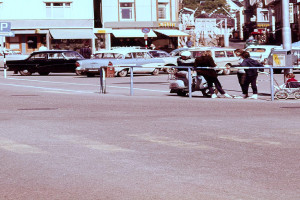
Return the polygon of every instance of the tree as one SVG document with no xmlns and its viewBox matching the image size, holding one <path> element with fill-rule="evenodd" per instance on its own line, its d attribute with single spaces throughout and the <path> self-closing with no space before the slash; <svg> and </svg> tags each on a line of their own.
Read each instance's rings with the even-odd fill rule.
<svg viewBox="0 0 300 200">
<path fill-rule="evenodd" d="M 217 14 L 222 14 L 227 15 L 226 11 L 223 10 L 225 9 L 229 11 L 229 7 L 226 1 L 227 0 L 183 0 L 183 7 L 185 7 L 190 8 L 195 10 L 198 6 L 198 9 L 195 16 L 197 16 L 203 11 L 204 11 L 209 14 L 213 12 Z M 223 7 L 224 9 L 221 9 Z"/>
</svg>

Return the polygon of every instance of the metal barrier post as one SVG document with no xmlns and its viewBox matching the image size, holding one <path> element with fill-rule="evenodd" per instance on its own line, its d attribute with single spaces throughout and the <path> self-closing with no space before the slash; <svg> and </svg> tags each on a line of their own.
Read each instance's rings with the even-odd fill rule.
<svg viewBox="0 0 300 200">
<path fill-rule="evenodd" d="M 105 72 L 104 67 L 100 67 L 100 93 L 104 93 L 105 95 L 106 91 L 106 81 L 105 76 L 106 76 Z"/>
<path fill-rule="evenodd" d="M 130 95 L 133 96 L 133 68 L 134 67 L 130 66 Z"/>
<path fill-rule="evenodd" d="M 273 66 L 272 66 L 268 69 L 270 69 L 270 76 L 271 82 L 270 80 L 271 85 L 270 83 L 271 87 L 271 101 L 274 101 L 274 75 Z"/>
<path fill-rule="evenodd" d="M 192 85 L 192 80 L 191 69 L 192 68 L 188 67 L 188 81 L 189 89 L 188 87 L 189 91 L 189 98 L 192 98 L 192 87 L 191 83 Z"/>
<path fill-rule="evenodd" d="M 4 77 L 6 80 L 7 76 L 7 71 L 6 60 L 6 56 L 4 50 L 3 52 L 4 60 L 3 58 L 4 64 Z"/>
</svg>

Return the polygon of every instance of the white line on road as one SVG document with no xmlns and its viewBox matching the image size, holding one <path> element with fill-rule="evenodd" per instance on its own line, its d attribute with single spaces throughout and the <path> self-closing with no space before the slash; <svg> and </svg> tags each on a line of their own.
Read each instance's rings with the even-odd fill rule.
<svg viewBox="0 0 300 200">
<path fill-rule="evenodd" d="M 35 82 L 48 83 L 58 84 L 71 85 L 85 86 L 89 86 L 100 87 L 100 85 L 98 84 L 90 84 L 74 83 L 61 82 L 49 81 L 33 80 L 24 79 L 12 78 L 7 78 L 7 79 L 23 81 Z M 165 90 L 146 89 L 144 88 L 133 88 L 134 90 L 147 91 L 157 92 L 164 93 L 169 93 L 169 91 Z M 125 89 L 130 89 L 130 87 L 120 86 L 115 86 L 107 85 L 108 88 L 112 88 Z"/>
</svg>

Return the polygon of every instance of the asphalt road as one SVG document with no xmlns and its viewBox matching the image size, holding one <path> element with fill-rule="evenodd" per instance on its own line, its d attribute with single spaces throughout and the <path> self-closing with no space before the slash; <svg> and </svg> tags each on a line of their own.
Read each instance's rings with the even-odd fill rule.
<svg viewBox="0 0 300 200">
<path fill-rule="evenodd" d="M 134 96 L 129 95 L 129 78 L 108 78 L 108 94 L 99 94 L 99 78 L 88 78 L 66 74 L 51 74 L 47 76 L 22 76 L 9 74 L 5 80 L 1 71 L 0 76 L 0 87 L 1 91 L 0 108 L 1 127 L 0 134 L 0 199 L 23 200 L 42 199 L 92 200 L 96 199 L 111 200 L 156 199 L 169 200 L 258 200 L 300 200 L 300 194 L 300 133 L 299 129 L 300 111 L 299 101 L 291 99 L 270 102 L 268 76 L 263 74 L 259 76 L 259 100 L 229 99 L 215 99 L 203 98 L 200 93 L 193 94 L 193 98 L 181 97 L 168 93 L 167 75 L 151 76 L 135 76 Z M 229 94 L 240 94 L 236 76 L 220 76 L 221 83 Z"/>
</svg>

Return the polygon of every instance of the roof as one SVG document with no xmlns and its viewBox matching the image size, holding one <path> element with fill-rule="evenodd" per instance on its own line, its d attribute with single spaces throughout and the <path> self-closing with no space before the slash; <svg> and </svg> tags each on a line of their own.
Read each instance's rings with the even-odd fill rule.
<svg viewBox="0 0 300 200">
<path fill-rule="evenodd" d="M 99 53 L 115 53 L 124 54 L 134 52 L 147 52 L 150 50 L 144 49 L 128 48 L 117 48 L 119 49 L 106 50 L 102 50 L 98 52 L 96 52 L 96 54 Z"/>
</svg>

